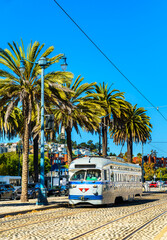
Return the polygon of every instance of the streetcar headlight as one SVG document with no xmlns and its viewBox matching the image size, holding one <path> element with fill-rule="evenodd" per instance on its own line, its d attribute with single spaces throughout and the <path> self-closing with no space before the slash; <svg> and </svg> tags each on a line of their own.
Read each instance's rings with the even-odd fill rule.
<svg viewBox="0 0 167 240">
<path fill-rule="evenodd" d="M 72 188 L 76 188 L 76 185 L 72 185 Z"/>
<path fill-rule="evenodd" d="M 93 185 L 93 188 L 97 188 L 97 185 Z"/>
</svg>

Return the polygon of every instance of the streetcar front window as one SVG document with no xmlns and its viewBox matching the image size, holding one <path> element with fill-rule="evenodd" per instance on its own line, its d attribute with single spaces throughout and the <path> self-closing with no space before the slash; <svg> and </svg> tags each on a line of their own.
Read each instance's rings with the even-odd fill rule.
<svg viewBox="0 0 167 240">
<path fill-rule="evenodd" d="M 86 171 L 85 170 L 81 170 L 76 172 L 75 172 L 71 178 L 71 180 L 84 180 L 85 179 L 85 175 Z"/>
<path fill-rule="evenodd" d="M 86 180 L 92 181 L 96 181 L 96 180 L 100 181 L 101 179 L 101 171 L 96 169 L 97 170 L 91 169 L 93 170 L 87 170 L 86 176 Z"/>
</svg>

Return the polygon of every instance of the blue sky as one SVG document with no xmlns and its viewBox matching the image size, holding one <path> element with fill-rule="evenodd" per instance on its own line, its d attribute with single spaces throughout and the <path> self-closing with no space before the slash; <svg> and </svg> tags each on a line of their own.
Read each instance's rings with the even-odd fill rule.
<svg viewBox="0 0 167 240">
<path fill-rule="evenodd" d="M 78 24 L 127 77 L 161 112 L 167 119 L 167 104 L 166 100 L 167 78 L 167 33 L 166 29 L 167 19 L 167 1 L 143 0 L 138 1 L 130 0 L 127 1 L 121 0 L 92 1 L 62 0 L 57 1 Z M 151 123 L 153 124 L 152 143 L 144 145 L 144 154 L 150 153 L 151 149 L 157 150 L 159 156 L 167 156 L 167 122 L 161 116 L 113 67 L 96 49 L 66 16 L 53 0 L 31 0 L 27 1 L 19 0 L 8 0 L 0 2 L 1 12 L 1 33 L 0 48 L 8 48 L 7 43 L 14 41 L 20 43 L 22 37 L 25 46 L 28 46 L 31 40 L 46 44 L 46 48 L 52 45 L 55 47 L 55 54 L 62 53 L 66 53 L 68 64 L 68 71 L 73 72 L 75 79 L 79 74 L 84 78 L 85 82 L 104 82 L 110 84 L 114 83 L 113 87 L 124 92 L 126 100 L 148 110 L 147 114 L 151 117 Z M 91 139 L 95 142 L 98 142 L 98 135 L 94 135 L 83 133 L 81 139 L 74 131 L 72 138 L 79 143 Z M 109 138 L 109 143 L 110 151 L 119 154 L 122 146 L 116 146 Z M 141 144 L 137 145 L 134 144 L 134 155 L 141 151 Z M 126 152 L 126 144 L 122 151 Z M 56 67 L 60 71 L 59 63 Z"/>
</svg>

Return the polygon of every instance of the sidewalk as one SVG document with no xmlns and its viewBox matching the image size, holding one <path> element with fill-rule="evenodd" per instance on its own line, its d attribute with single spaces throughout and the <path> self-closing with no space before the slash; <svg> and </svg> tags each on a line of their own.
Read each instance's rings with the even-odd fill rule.
<svg viewBox="0 0 167 240">
<path fill-rule="evenodd" d="M 19 200 L 10 200 L 8 201 L 0 200 L 0 218 L 4 217 L 8 215 L 16 215 L 16 214 L 29 212 L 35 210 L 42 210 L 56 207 L 60 207 L 64 205 L 68 204 L 68 197 L 62 196 L 64 197 L 49 197 L 47 198 L 48 202 L 48 205 L 42 206 L 44 205 L 36 205 L 36 203 L 37 199 L 29 199 L 29 202 L 25 203 L 23 203 Z"/>
<path fill-rule="evenodd" d="M 167 187 L 166 186 L 164 187 L 165 186 L 157 187 L 150 187 L 147 185 L 144 186 L 145 192 L 167 192 Z"/>
</svg>

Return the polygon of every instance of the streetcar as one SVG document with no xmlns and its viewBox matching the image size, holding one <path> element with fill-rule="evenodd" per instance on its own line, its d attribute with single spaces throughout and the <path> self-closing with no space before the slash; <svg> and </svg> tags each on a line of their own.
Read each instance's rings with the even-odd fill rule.
<svg viewBox="0 0 167 240">
<path fill-rule="evenodd" d="M 112 204 L 119 200 L 133 200 L 137 196 L 142 196 L 142 172 L 141 167 L 137 164 L 127 163 L 122 159 L 118 157 L 113 156 L 108 158 L 98 157 L 86 157 L 80 158 L 73 160 L 69 167 L 69 205 L 84 204 L 99 205 Z"/>
</svg>

